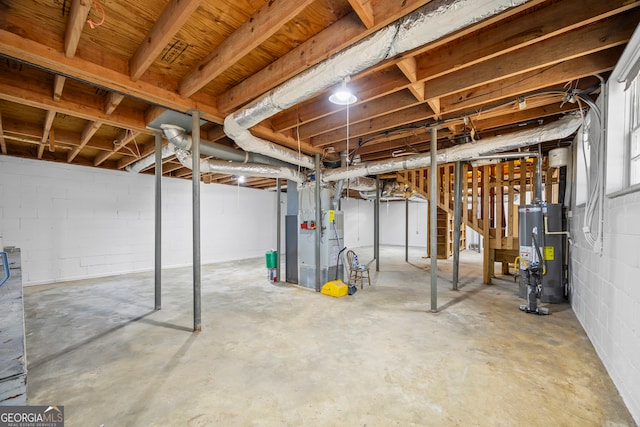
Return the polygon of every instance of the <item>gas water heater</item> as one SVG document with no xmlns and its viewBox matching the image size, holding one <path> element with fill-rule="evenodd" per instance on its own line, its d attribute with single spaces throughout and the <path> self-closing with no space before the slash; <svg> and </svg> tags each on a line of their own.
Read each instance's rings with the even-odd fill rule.
<svg viewBox="0 0 640 427">
<path fill-rule="evenodd" d="M 565 247 L 566 243 L 566 233 L 563 226 L 562 204 L 555 204 L 538 203 L 531 205 L 527 205 L 519 207 L 519 258 L 525 262 L 520 262 L 519 283 L 519 296 L 527 299 L 527 266 L 539 264 L 543 270 L 541 278 L 542 289 L 539 298 L 540 302 L 547 303 L 560 303 L 565 301 L 566 275 Z"/>
</svg>

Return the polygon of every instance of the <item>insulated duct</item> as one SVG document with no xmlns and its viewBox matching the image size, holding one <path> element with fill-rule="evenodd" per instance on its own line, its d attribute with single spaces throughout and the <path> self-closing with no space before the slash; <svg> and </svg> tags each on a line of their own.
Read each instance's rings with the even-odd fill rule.
<svg viewBox="0 0 640 427">
<path fill-rule="evenodd" d="M 357 177 L 346 180 L 338 180 L 335 187 L 335 191 L 332 200 L 332 204 L 336 210 L 337 209 L 338 203 L 344 189 L 345 182 L 348 182 L 348 189 L 351 190 L 359 191 L 362 196 L 363 192 L 373 193 L 375 198 L 376 184 L 376 180 L 371 178 L 365 177 Z"/>
<path fill-rule="evenodd" d="M 200 140 L 200 151 L 202 155 L 215 157 L 224 160 L 246 163 L 255 163 L 276 166 L 281 166 L 290 167 L 292 164 L 279 161 L 273 158 L 257 154 L 239 150 L 220 144 L 209 141 Z M 166 138 L 176 147 L 184 150 L 191 151 L 192 139 L 190 135 L 182 128 L 178 126 L 169 124 L 162 124 L 160 126 Z"/>
<path fill-rule="evenodd" d="M 246 163 L 254 163 L 278 166 L 290 167 L 291 163 L 286 163 L 269 157 L 232 148 L 225 145 L 216 143 L 211 141 L 201 140 L 200 145 L 200 153 L 207 156 L 212 156 L 223 160 Z M 191 151 L 192 147 L 192 137 L 181 127 L 169 124 L 161 124 L 160 126 L 165 136 L 176 148 Z M 155 160 L 155 154 L 153 153 L 125 168 L 126 171 L 137 173 L 154 164 Z M 162 160 L 174 155 L 174 151 L 166 146 L 162 152 Z"/>
<path fill-rule="evenodd" d="M 571 112 L 555 122 L 536 128 L 490 138 L 477 142 L 464 144 L 437 151 L 437 163 L 447 163 L 459 161 L 465 161 L 495 153 L 504 152 L 549 141 L 566 138 L 573 134 L 582 123 L 581 115 Z M 401 159 L 392 159 L 363 163 L 351 166 L 349 168 L 343 167 L 326 171 L 322 178 L 325 182 L 352 178 L 369 175 L 378 175 L 384 173 L 429 167 L 431 157 L 429 153 L 405 157 Z"/>
<path fill-rule="evenodd" d="M 143 170 L 155 163 L 155 152 L 145 157 L 126 167 L 125 169 L 127 172 L 138 173 Z M 163 147 L 161 154 L 162 159 L 168 158 L 174 154 L 174 147 L 170 144 Z"/>
<path fill-rule="evenodd" d="M 282 166 L 278 166 L 244 163 L 231 163 L 227 161 L 221 161 L 200 159 L 200 173 L 217 173 L 239 175 L 255 177 L 277 178 L 281 178 L 301 183 L 306 182 L 306 176 L 294 169 Z M 192 156 L 190 152 L 176 147 L 175 152 L 176 157 L 184 167 L 192 169 Z"/>
<path fill-rule="evenodd" d="M 246 151 L 255 152 L 290 163 L 309 168 L 314 168 L 313 158 L 256 137 L 247 130 L 268 118 L 307 99 L 316 94 L 341 82 L 347 77 L 354 75 L 395 56 L 407 52 L 516 6 L 524 3 L 528 0 L 434 0 L 412 13 L 377 31 L 359 42 L 348 47 L 275 88 L 258 100 L 225 118 L 224 125 L 225 133 Z"/>
</svg>

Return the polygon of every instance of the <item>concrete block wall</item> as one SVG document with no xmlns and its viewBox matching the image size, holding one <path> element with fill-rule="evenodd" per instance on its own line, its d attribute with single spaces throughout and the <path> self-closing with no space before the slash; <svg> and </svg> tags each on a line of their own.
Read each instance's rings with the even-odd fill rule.
<svg viewBox="0 0 640 427">
<path fill-rule="evenodd" d="M 380 209 L 380 245 L 390 245 L 405 246 L 405 233 L 406 209 L 404 201 L 381 202 Z M 428 243 L 428 204 L 419 202 L 409 202 L 408 238 L 409 246 L 417 246 L 426 248 Z"/>
<path fill-rule="evenodd" d="M 581 231 L 585 207 L 574 208 L 571 231 L 574 243 L 571 249 L 571 305 L 636 422 L 640 425 L 640 192 L 614 198 L 606 198 L 603 252 L 601 256 L 588 247 Z"/>
<path fill-rule="evenodd" d="M 344 213 L 344 245 L 350 248 L 354 248 L 368 246 L 372 246 L 374 242 L 374 203 L 370 201 L 348 198 L 341 199 L 341 208 Z"/>
<path fill-rule="evenodd" d="M 357 247 L 372 246 L 374 242 L 374 201 L 351 199 L 342 199 L 341 205 L 345 219 L 345 245 L 349 247 Z M 394 201 L 392 202 L 381 202 L 380 209 L 380 244 L 405 246 L 405 201 Z M 428 203 L 410 202 L 409 207 L 409 246 L 421 246 L 426 248 L 428 236 L 427 232 L 428 228 Z"/>
<path fill-rule="evenodd" d="M 0 156 L 0 232 L 6 246 L 21 247 L 24 284 L 37 284 L 150 270 L 154 267 L 155 180 L 153 176 Z M 261 256 L 276 245 L 275 219 L 277 202 L 275 193 L 238 187 L 202 184 L 201 192 L 202 263 Z M 191 265 L 192 247 L 191 181 L 163 177 L 162 184 L 163 226 L 162 247 L 163 267 Z"/>
</svg>

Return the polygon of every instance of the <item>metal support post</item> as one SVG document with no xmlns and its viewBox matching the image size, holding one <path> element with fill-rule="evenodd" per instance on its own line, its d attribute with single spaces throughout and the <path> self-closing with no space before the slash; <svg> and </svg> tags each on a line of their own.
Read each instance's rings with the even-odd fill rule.
<svg viewBox="0 0 640 427">
<path fill-rule="evenodd" d="M 192 119 L 193 123 L 192 128 L 192 186 L 193 244 L 193 301 L 194 309 L 193 316 L 194 324 L 193 331 L 201 331 L 201 267 L 200 224 L 200 111 L 192 111 Z"/>
<path fill-rule="evenodd" d="M 320 255 L 321 245 L 322 221 L 320 185 L 320 172 L 321 174 L 320 165 L 320 154 L 316 153 L 315 156 L 315 194 L 316 212 L 315 249 L 315 288 L 317 292 L 321 292 L 321 270 L 320 265 L 321 259 Z"/>
<path fill-rule="evenodd" d="M 408 246 L 409 234 L 409 198 L 405 199 L 405 262 L 408 262 Z"/>
<path fill-rule="evenodd" d="M 155 310 L 160 310 L 161 308 L 161 250 L 161 232 L 162 228 L 161 215 L 161 210 L 162 206 L 161 195 L 162 159 L 162 137 L 161 133 L 154 133 L 155 143 L 155 269 Z"/>
<path fill-rule="evenodd" d="M 536 163 L 536 189 L 535 200 L 541 202 L 543 201 L 542 192 L 542 166 L 543 158 L 541 144 L 538 144 L 538 155 Z"/>
<path fill-rule="evenodd" d="M 380 207 L 380 180 L 378 175 L 376 175 L 376 196 L 374 204 L 374 255 L 376 266 L 376 272 L 380 271 L 379 252 L 379 248 L 380 244 L 379 239 Z"/>
<path fill-rule="evenodd" d="M 459 268 L 460 249 L 461 227 L 462 205 L 462 165 L 460 161 L 455 162 L 454 175 L 454 220 L 453 243 L 453 269 L 452 290 L 458 290 Z"/>
<path fill-rule="evenodd" d="M 277 206 L 276 213 L 276 217 L 277 225 L 276 223 L 277 240 L 276 253 L 277 251 L 276 264 L 276 275 L 277 281 L 280 281 L 281 275 L 281 182 L 280 178 L 276 178 L 276 202 Z"/>
<path fill-rule="evenodd" d="M 438 171 L 437 160 L 437 126 L 430 127 L 430 181 L 429 202 L 430 212 L 429 236 L 430 244 L 431 294 L 431 311 L 436 313 L 437 309 L 437 203 L 438 199 L 437 186 Z"/>
</svg>

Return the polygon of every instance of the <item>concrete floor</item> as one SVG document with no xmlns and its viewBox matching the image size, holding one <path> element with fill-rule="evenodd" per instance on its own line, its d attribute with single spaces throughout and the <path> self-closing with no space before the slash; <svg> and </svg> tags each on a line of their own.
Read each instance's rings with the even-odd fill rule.
<svg viewBox="0 0 640 427">
<path fill-rule="evenodd" d="M 66 426 L 391 426 L 518 426 L 631 426 L 635 424 L 568 304 L 550 306 L 553 315 L 542 317 L 521 313 L 513 280 L 496 280 L 494 286 L 481 285 L 481 256 L 475 252 L 463 251 L 460 292 L 450 290 L 451 262 L 439 262 L 439 313 L 430 313 L 428 261 L 417 248 L 410 253 L 411 264 L 404 264 L 404 248 L 386 247 L 381 250 L 381 270 L 371 286 L 353 296 L 337 299 L 293 286 L 269 285 L 263 258 L 202 267 L 202 333 L 192 333 L 191 268 L 163 271 L 163 310 L 153 312 L 153 274 L 140 274 L 25 288 L 29 404 L 65 405 Z"/>
</svg>

